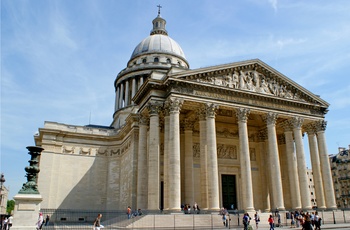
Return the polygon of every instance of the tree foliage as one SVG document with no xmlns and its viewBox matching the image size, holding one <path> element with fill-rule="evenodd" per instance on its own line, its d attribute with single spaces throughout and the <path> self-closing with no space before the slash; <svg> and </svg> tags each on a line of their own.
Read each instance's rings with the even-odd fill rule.
<svg viewBox="0 0 350 230">
<path fill-rule="evenodd" d="M 10 214 L 11 214 L 14 209 L 15 203 L 15 201 L 13 200 L 8 200 L 7 203 L 7 213 Z"/>
</svg>

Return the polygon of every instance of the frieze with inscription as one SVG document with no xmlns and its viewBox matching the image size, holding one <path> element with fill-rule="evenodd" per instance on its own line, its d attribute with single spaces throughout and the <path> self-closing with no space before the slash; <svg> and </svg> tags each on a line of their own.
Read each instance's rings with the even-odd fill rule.
<svg viewBox="0 0 350 230">
<path fill-rule="evenodd" d="M 293 111 L 304 113 L 310 113 L 310 109 L 304 108 L 293 106 L 284 105 L 275 103 L 275 102 L 257 100 L 253 100 L 249 98 L 239 97 L 226 94 L 214 93 L 206 91 L 196 90 L 194 90 L 194 95 L 199 96 L 208 97 L 231 102 L 238 102 L 244 104 L 253 105 L 261 107 L 265 107 L 278 109 L 282 110 Z"/>
</svg>

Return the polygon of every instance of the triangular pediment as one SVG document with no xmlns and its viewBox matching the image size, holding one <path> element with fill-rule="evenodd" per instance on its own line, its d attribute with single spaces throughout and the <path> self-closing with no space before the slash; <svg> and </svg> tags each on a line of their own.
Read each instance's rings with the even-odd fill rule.
<svg viewBox="0 0 350 230">
<path fill-rule="evenodd" d="M 234 90 L 262 95 L 299 102 L 308 103 L 324 107 L 329 107 L 328 103 L 298 84 L 260 60 L 258 59 L 203 68 L 186 71 L 176 74 L 172 74 L 170 77 L 198 83 L 208 85 L 215 87 L 221 87 Z"/>
</svg>

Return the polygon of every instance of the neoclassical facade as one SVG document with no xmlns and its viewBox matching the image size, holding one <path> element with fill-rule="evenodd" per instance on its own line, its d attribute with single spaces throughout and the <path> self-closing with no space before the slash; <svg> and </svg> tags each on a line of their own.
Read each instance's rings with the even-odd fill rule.
<svg viewBox="0 0 350 230">
<path fill-rule="evenodd" d="M 222 206 L 246 211 L 261 210 L 312 209 L 303 142 L 303 134 L 307 133 L 311 158 L 317 204 L 319 209 L 336 209 L 336 205 L 325 137 L 326 124 L 325 117 L 329 104 L 317 96 L 258 59 L 195 69 L 191 69 L 180 46 L 169 37 L 165 28 L 166 22 L 158 13 L 149 36 L 137 45 L 125 69 L 120 72 L 114 81 L 115 91 L 115 109 L 110 127 L 92 125 L 80 126 L 46 122 L 35 138 L 36 144 L 44 148 L 40 159 L 39 190 L 43 198 L 41 207 L 49 209 L 112 210 L 122 210 L 127 207 L 174 212 L 179 211 L 181 204 L 197 202 L 201 210 L 216 211 Z"/>
</svg>

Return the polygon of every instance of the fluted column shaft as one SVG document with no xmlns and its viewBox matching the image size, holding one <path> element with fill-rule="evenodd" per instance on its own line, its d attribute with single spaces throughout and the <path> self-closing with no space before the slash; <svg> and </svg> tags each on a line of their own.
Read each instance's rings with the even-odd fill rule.
<svg viewBox="0 0 350 230">
<path fill-rule="evenodd" d="M 184 130 L 185 136 L 185 162 L 184 160 L 185 168 L 184 172 L 185 174 L 185 189 L 184 187 L 185 193 L 185 199 L 184 199 L 186 203 L 193 204 L 194 202 L 194 183 L 193 162 L 193 122 L 187 119 L 186 118 L 184 122 L 185 124 L 185 132 Z"/>
<path fill-rule="evenodd" d="M 159 166 L 160 153 L 159 130 L 159 115 L 158 113 L 160 109 L 160 105 L 151 102 L 148 106 L 150 117 L 149 140 L 148 176 L 148 210 L 157 210 L 161 207 L 159 206 L 160 196 L 160 190 L 159 179 L 160 173 Z"/>
<path fill-rule="evenodd" d="M 169 158 L 169 150 L 170 126 L 169 128 L 170 123 L 169 110 L 168 108 L 165 108 L 164 127 L 164 192 L 163 197 L 164 195 L 164 210 L 168 210 L 169 208 L 169 191 L 168 172 Z"/>
<path fill-rule="evenodd" d="M 247 121 L 250 111 L 246 109 L 241 108 L 236 110 L 237 120 L 238 118 L 239 136 L 239 140 L 240 162 L 241 175 L 242 193 L 242 197 L 243 209 L 246 211 L 250 211 L 254 210 L 253 195 L 252 179 L 251 172 L 251 166 L 250 159 L 249 144 L 247 124 Z"/>
<path fill-rule="evenodd" d="M 116 90 L 115 106 L 115 110 L 116 112 L 119 108 L 119 85 Z"/>
<path fill-rule="evenodd" d="M 120 90 L 119 103 L 119 108 L 123 108 L 124 107 L 123 104 L 124 90 L 124 83 L 120 83 L 119 88 L 120 86 Z"/>
<path fill-rule="evenodd" d="M 330 209 L 336 209 L 337 207 L 336 203 L 332 178 L 330 166 L 329 159 L 326 142 L 325 133 L 327 122 L 322 120 L 318 122 L 317 127 L 317 139 L 320 158 L 321 168 L 322 177 L 324 189 L 326 204 L 327 208 Z"/>
<path fill-rule="evenodd" d="M 200 108 L 197 112 L 199 118 L 200 136 L 200 180 L 201 202 L 199 205 L 201 209 L 206 210 L 208 209 L 208 181 L 207 160 L 207 149 L 206 122 L 206 112 L 204 108 Z"/>
<path fill-rule="evenodd" d="M 301 200 L 299 182 L 297 166 L 297 162 L 294 145 L 293 134 L 292 129 L 292 125 L 288 122 L 287 126 L 286 124 L 284 135 L 285 134 L 286 149 L 287 159 L 287 164 L 289 180 L 291 200 L 292 209 L 297 210 L 297 209 L 301 209 Z"/>
<path fill-rule="evenodd" d="M 284 204 L 283 194 L 282 183 L 279 157 L 277 140 L 276 129 L 275 125 L 277 117 L 277 114 L 271 113 L 269 113 L 266 118 L 268 134 L 268 140 L 269 150 L 270 158 L 269 156 L 270 162 L 271 172 L 274 179 L 272 182 L 273 186 L 273 198 L 274 204 L 278 210 L 283 210 L 285 209 Z"/>
<path fill-rule="evenodd" d="M 295 142 L 297 159 L 298 173 L 300 188 L 302 207 L 304 209 L 308 210 L 312 209 L 310 194 L 309 187 L 309 183 L 306 168 L 306 163 L 304 149 L 302 137 L 302 132 L 301 128 L 303 121 L 303 119 L 297 117 L 292 119 L 293 125 L 293 131 Z"/>
<path fill-rule="evenodd" d="M 129 88 L 129 80 L 126 80 L 125 85 L 125 106 L 126 108 L 129 104 L 130 99 Z"/>
<path fill-rule="evenodd" d="M 209 210 L 220 210 L 219 203 L 219 187 L 218 174 L 217 151 L 216 135 L 215 118 L 215 114 L 218 107 L 213 104 L 208 104 L 206 110 L 207 108 L 207 115 L 206 119 L 207 123 L 207 153 L 208 159 L 207 163 L 208 171 L 208 205 Z"/>
<path fill-rule="evenodd" d="M 168 190 L 169 198 L 168 202 L 169 204 L 169 210 L 180 211 L 181 209 L 180 204 L 181 206 L 181 182 L 180 147 L 180 123 L 179 119 L 180 109 L 182 105 L 182 101 L 176 98 L 171 98 L 167 100 L 168 105 L 169 103 L 170 115 L 169 131 L 171 138 L 167 141 L 169 141 L 168 172 L 169 192 Z"/>
<path fill-rule="evenodd" d="M 310 156 L 312 165 L 313 178 L 314 182 L 316 199 L 317 201 L 317 205 L 318 209 L 324 209 L 326 208 L 322 178 L 320 161 L 317 143 L 316 135 L 314 130 L 308 130 L 308 139 L 310 152 Z"/>
<path fill-rule="evenodd" d="M 139 139 L 138 160 L 138 164 L 137 185 L 137 207 L 141 209 L 146 209 L 147 207 L 147 200 L 148 202 L 147 195 L 147 183 L 148 179 L 147 166 L 147 131 L 148 125 L 147 127 L 148 120 L 145 116 L 140 116 L 139 123 Z"/>
</svg>

